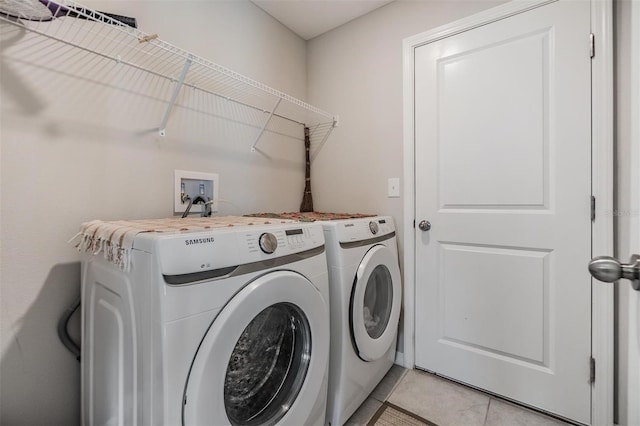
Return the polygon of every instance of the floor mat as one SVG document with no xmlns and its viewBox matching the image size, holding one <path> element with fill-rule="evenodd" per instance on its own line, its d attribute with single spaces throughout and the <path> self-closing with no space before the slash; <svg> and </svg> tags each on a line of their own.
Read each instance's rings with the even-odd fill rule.
<svg viewBox="0 0 640 426">
<path fill-rule="evenodd" d="M 414 414 L 402 408 L 387 402 L 384 402 L 374 415 L 367 425 L 368 426 L 438 426 L 438 425 Z"/>
</svg>

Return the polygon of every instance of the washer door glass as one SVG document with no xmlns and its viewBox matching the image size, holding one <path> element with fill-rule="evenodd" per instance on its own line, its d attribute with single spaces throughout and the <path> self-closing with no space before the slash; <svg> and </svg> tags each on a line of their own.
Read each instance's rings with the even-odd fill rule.
<svg viewBox="0 0 640 426">
<path fill-rule="evenodd" d="M 240 426 L 262 424 L 274 424 L 282 418 L 298 395 L 303 384 L 308 369 L 311 349 L 310 329 L 308 321 L 304 314 L 294 305 L 286 303 L 278 303 L 265 309 L 256 316 L 244 330 L 236 344 L 228 363 L 224 384 L 224 404 L 229 421 L 234 425 Z"/>
<path fill-rule="evenodd" d="M 365 328 L 369 336 L 374 339 L 379 338 L 385 330 L 389 321 L 391 315 L 393 296 L 392 278 L 388 268 L 384 265 L 377 265 L 369 277 L 364 294 L 364 300 L 363 313 Z"/>
<path fill-rule="evenodd" d="M 209 312 L 199 314 L 211 321 L 195 351 L 181 401 L 183 426 L 220 425 L 252 426 L 257 425 L 302 425 L 316 422 L 314 408 L 319 400 L 326 397 L 326 378 L 329 354 L 329 318 L 326 300 L 313 282 L 296 272 L 278 270 L 264 274 L 245 284 L 243 276 L 206 284 L 218 286 L 242 285 L 241 290 L 234 295 L 217 314 Z M 200 330 L 187 330 L 193 334 Z"/>
</svg>

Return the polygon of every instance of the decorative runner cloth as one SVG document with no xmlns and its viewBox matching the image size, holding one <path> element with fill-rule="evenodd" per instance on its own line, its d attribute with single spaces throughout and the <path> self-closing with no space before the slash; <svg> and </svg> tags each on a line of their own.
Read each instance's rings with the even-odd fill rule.
<svg viewBox="0 0 640 426">
<path fill-rule="evenodd" d="M 377 216 L 375 214 L 347 213 L 312 212 L 285 212 L 283 213 L 258 213 L 246 215 L 244 216 L 251 217 L 279 219 L 289 219 L 304 222 L 312 222 L 322 220 L 326 221 L 329 220 L 338 220 L 360 218 Z"/>
<path fill-rule="evenodd" d="M 124 271 L 129 271 L 131 266 L 131 251 L 135 236 L 141 233 L 151 232 L 164 233 L 179 233 L 179 232 L 238 226 L 247 226 L 263 224 L 295 222 L 293 220 L 256 218 L 232 216 L 225 217 L 175 218 L 134 220 L 110 221 L 95 220 L 83 223 L 80 227 L 80 232 L 73 237 L 69 242 L 80 239 L 76 246 L 79 252 L 91 252 L 94 256 L 101 252 L 108 261 L 117 265 Z"/>
</svg>

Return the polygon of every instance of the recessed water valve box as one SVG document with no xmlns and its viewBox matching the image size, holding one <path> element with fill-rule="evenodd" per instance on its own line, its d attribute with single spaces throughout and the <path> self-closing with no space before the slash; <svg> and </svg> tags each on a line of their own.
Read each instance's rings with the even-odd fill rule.
<svg viewBox="0 0 640 426">
<path fill-rule="evenodd" d="M 219 184 L 219 178 L 218 174 L 178 170 L 174 170 L 174 213 L 179 214 L 183 213 L 189 205 L 190 200 L 192 200 L 192 205 L 189 213 L 201 213 L 204 207 L 204 203 L 211 201 L 211 212 L 218 212 Z"/>
</svg>

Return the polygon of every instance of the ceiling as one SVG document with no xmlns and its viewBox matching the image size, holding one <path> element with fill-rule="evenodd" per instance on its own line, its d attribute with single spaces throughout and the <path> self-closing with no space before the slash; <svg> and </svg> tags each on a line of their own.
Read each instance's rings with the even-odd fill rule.
<svg viewBox="0 0 640 426">
<path fill-rule="evenodd" d="M 250 0 L 256 5 L 304 39 L 308 40 L 335 28 L 387 4 L 395 0 Z"/>
</svg>

